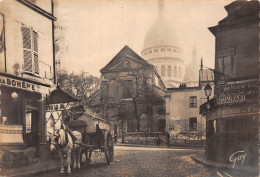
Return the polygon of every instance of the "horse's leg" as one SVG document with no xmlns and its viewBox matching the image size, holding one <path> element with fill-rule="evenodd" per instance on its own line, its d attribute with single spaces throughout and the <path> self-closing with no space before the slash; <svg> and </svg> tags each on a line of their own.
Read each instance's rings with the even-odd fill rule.
<svg viewBox="0 0 260 177">
<path fill-rule="evenodd" d="M 72 153 L 73 155 L 73 161 L 74 159 L 73 164 L 73 169 L 76 169 L 77 165 L 76 158 L 77 153 L 76 155 L 76 150 L 74 149 Z"/>
<path fill-rule="evenodd" d="M 59 155 L 61 160 L 61 168 L 60 173 L 63 174 L 64 172 L 64 161 L 63 156 L 61 152 L 61 151 L 58 150 Z"/>
<path fill-rule="evenodd" d="M 70 169 L 71 161 L 71 149 L 69 149 L 67 153 L 67 162 L 68 166 L 67 173 L 70 174 L 71 174 L 71 167 Z"/>
<path fill-rule="evenodd" d="M 81 169 L 79 168 L 81 168 L 80 164 L 81 150 L 82 149 L 78 148 L 76 153 L 77 157 L 77 168 Z"/>
</svg>

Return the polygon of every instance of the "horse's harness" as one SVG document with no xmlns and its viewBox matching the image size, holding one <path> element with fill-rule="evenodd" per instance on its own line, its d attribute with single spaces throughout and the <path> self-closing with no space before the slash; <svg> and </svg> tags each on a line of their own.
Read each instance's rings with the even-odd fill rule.
<svg viewBox="0 0 260 177">
<path fill-rule="evenodd" d="M 63 145 L 58 145 L 58 139 L 60 138 L 59 129 L 58 131 L 58 135 L 54 134 L 56 135 L 53 134 L 54 137 L 55 135 L 55 140 L 53 141 L 57 143 L 53 143 L 51 140 L 51 144 L 55 146 L 57 148 L 61 147 L 61 148 L 66 146 L 68 143 L 68 141 L 65 141 L 67 142 Z M 67 140 L 67 131 L 65 130 L 64 129 L 66 138 Z"/>
</svg>

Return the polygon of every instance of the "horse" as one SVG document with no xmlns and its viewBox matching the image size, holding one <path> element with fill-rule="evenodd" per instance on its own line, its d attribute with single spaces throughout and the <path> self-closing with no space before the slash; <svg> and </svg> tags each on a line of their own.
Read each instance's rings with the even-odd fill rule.
<svg viewBox="0 0 260 177">
<path fill-rule="evenodd" d="M 82 137 L 81 133 L 77 131 L 72 131 L 73 135 L 77 137 L 77 139 L 75 143 L 73 142 L 72 138 L 66 129 L 64 129 L 60 128 L 62 129 L 57 129 L 53 131 L 50 135 L 50 151 L 53 152 L 56 150 L 57 150 L 59 155 L 61 159 L 61 168 L 60 173 L 63 174 L 64 172 L 64 159 L 63 155 L 64 153 L 67 157 L 67 173 L 70 174 L 71 174 L 71 167 L 70 169 L 71 162 L 71 158 L 72 154 L 74 158 L 73 168 L 76 169 L 76 168 L 80 169 L 80 162 L 81 148 L 79 144 L 81 143 Z"/>
</svg>

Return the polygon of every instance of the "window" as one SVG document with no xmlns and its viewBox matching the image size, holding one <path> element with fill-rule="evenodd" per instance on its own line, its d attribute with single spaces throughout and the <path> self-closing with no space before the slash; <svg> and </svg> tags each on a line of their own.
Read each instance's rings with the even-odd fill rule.
<svg viewBox="0 0 260 177">
<path fill-rule="evenodd" d="M 165 66 L 163 64 L 161 67 L 161 76 L 164 77 L 165 75 Z"/>
<path fill-rule="evenodd" d="M 171 52 L 171 48 L 167 48 L 167 51 Z"/>
<path fill-rule="evenodd" d="M 125 80 L 123 83 L 123 99 L 131 98 L 130 97 L 133 90 L 133 81 L 131 80 Z"/>
<path fill-rule="evenodd" d="M 147 52 L 144 52 L 144 55 L 147 55 Z"/>
<path fill-rule="evenodd" d="M 189 121 L 189 127 L 190 131 L 197 131 L 197 119 L 195 116 L 194 118 L 190 118 Z"/>
<path fill-rule="evenodd" d="M 152 53 L 152 50 L 149 50 L 148 53 Z"/>
<path fill-rule="evenodd" d="M 218 71 L 224 73 L 225 75 L 232 76 L 233 74 L 233 69 L 232 58 L 231 56 L 227 56 L 227 57 L 218 58 Z"/>
<path fill-rule="evenodd" d="M 165 109 L 161 109 L 161 108 L 157 110 L 157 115 L 165 115 Z"/>
<path fill-rule="evenodd" d="M 197 96 L 191 96 L 190 99 L 190 107 L 197 107 Z"/>
<path fill-rule="evenodd" d="M 167 70 L 168 76 L 169 77 L 173 76 L 171 74 L 172 72 L 171 65 L 169 65 Z"/>
<path fill-rule="evenodd" d="M 159 50 L 164 51 L 165 51 L 165 48 L 162 48 Z"/>
<path fill-rule="evenodd" d="M 174 77 L 177 77 L 177 68 L 178 67 L 174 66 Z"/>
<path fill-rule="evenodd" d="M 158 49 L 154 49 L 154 52 L 158 52 Z"/>
<path fill-rule="evenodd" d="M 182 76 L 182 70 L 179 66 L 179 78 L 183 77 Z"/>
<path fill-rule="evenodd" d="M 23 40 L 23 50 L 24 66 L 24 70 L 25 72 L 29 72 L 35 74 L 39 74 L 39 69 L 38 50 L 38 33 L 32 30 L 33 29 L 25 26 L 22 26 L 21 28 Z"/>
</svg>

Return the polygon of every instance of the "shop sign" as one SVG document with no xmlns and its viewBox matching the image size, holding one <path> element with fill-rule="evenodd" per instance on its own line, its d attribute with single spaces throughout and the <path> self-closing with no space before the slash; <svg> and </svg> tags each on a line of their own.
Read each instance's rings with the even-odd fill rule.
<svg viewBox="0 0 260 177">
<path fill-rule="evenodd" d="M 244 83 L 238 82 L 229 82 L 225 84 L 219 84 L 215 86 L 215 92 L 214 94 L 218 105 L 232 104 L 239 103 L 250 102 L 255 101 L 259 99 L 259 82 L 257 81 L 253 81 L 255 82 L 242 82 Z"/>
<path fill-rule="evenodd" d="M 6 77 L 4 76 L 0 76 L 0 85 L 8 86 L 9 87 L 16 88 L 28 91 L 43 93 L 48 94 L 48 89 L 45 87 L 40 85 L 34 84 L 30 82 L 20 80 Z"/>
<path fill-rule="evenodd" d="M 66 109 L 69 109 L 71 107 L 69 105 L 61 104 L 48 104 L 50 105 L 46 105 L 46 111 L 62 111 Z"/>
<path fill-rule="evenodd" d="M 226 117 L 233 116 L 243 115 L 254 114 L 259 113 L 259 108 L 258 104 L 242 104 L 240 105 L 236 105 L 228 106 L 218 107 L 218 109 L 216 109 L 210 112 L 208 117 L 211 119 L 222 117 Z"/>
</svg>

